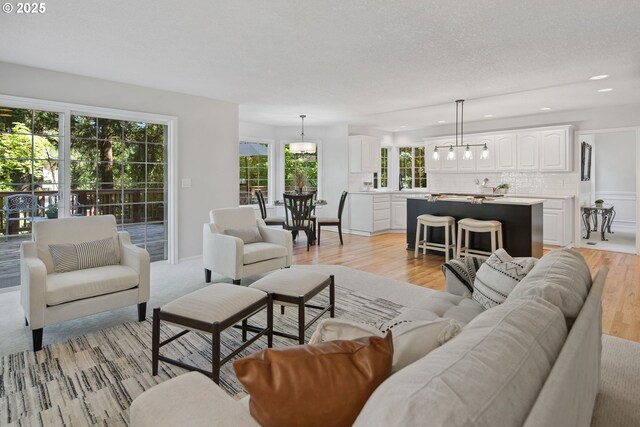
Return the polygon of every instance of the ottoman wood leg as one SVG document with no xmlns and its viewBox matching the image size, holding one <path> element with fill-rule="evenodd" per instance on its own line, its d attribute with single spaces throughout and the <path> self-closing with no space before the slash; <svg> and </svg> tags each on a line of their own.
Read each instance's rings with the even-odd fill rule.
<svg viewBox="0 0 640 427">
<path fill-rule="evenodd" d="M 213 323 L 212 340 L 212 380 L 217 384 L 219 384 L 220 366 L 220 328 L 219 323 Z"/>
<path fill-rule="evenodd" d="M 335 282 L 334 275 L 330 275 L 330 279 L 331 281 L 329 287 L 329 293 L 330 313 L 330 317 L 333 318 L 335 317 Z"/>
<path fill-rule="evenodd" d="M 273 298 L 271 293 L 268 297 L 267 308 L 267 321 L 268 335 L 267 333 L 268 348 L 272 348 L 273 344 Z"/>
<path fill-rule="evenodd" d="M 212 272 L 210 269 L 206 269 L 205 267 L 205 282 L 207 283 L 211 282 L 211 278 Z"/>
<path fill-rule="evenodd" d="M 242 341 L 245 342 L 246 342 L 247 338 L 247 325 L 248 323 L 246 318 L 242 320 Z"/>
<path fill-rule="evenodd" d="M 145 302 L 137 305 L 138 311 L 138 321 L 142 322 L 143 321 L 146 319 L 146 309 L 147 303 Z"/>
<path fill-rule="evenodd" d="M 233 282 L 234 285 L 240 285 L 241 283 L 241 279 L 234 279 Z"/>
<path fill-rule="evenodd" d="M 305 313 L 305 297 L 299 297 L 298 302 L 298 322 L 299 344 L 305 344 L 305 320 L 306 322 Z"/>
<path fill-rule="evenodd" d="M 152 341 L 152 375 L 155 376 L 158 374 L 159 353 L 160 341 L 160 318 L 159 316 L 160 312 L 160 308 L 155 308 L 153 311 Z"/>
<path fill-rule="evenodd" d="M 284 315 L 285 313 L 285 307 L 286 306 L 282 305 L 280 307 L 281 314 Z"/>
</svg>

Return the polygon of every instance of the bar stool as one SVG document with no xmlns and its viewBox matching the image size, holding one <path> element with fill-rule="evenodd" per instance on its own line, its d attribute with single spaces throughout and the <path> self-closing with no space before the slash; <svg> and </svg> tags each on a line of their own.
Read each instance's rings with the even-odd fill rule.
<svg viewBox="0 0 640 427">
<path fill-rule="evenodd" d="M 456 252 L 456 247 L 455 243 L 456 239 L 455 224 L 455 218 L 448 216 L 437 216 L 426 214 L 417 216 L 417 222 L 415 244 L 415 250 L 414 257 L 417 257 L 419 249 L 423 249 L 423 253 L 426 254 L 427 249 L 438 251 L 445 252 L 445 261 L 449 262 L 449 250 L 453 251 L 454 256 Z M 428 227 L 445 227 L 445 235 L 444 244 L 437 243 L 428 241 Z M 424 226 L 424 230 L 423 239 L 420 241 L 421 227 Z M 451 239 L 449 231 L 451 228 Z"/>
<path fill-rule="evenodd" d="M 501 221 L 491 220 L 479 220 L 471 218 L 465 218 L 458 222 L 457 256 L 458 259 L 462 256 L 477 255 L 489 256 L 499 248 L 503 248 L 502 229 Z M 470 232 L 481 233 L 491 233 L 491 252 L 470 248 Z M 464 230 L 464 240 L 465 246 L 462 246 L 462 236 Z M 496 244 L 496 235 L 497 237 L 497 247 Z"/>
</svg>

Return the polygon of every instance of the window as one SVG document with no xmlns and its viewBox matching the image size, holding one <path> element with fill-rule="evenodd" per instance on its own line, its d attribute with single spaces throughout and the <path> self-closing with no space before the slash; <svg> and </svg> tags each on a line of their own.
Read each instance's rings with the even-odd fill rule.
<svg viewBox="0 0 640 427">
<path fill-rule="evenodd" d="M 284 150 L 284 160 L 285 164 L 284 171 L 285 180 L 284 181 L 284 192 L 291 192 L 301 187 L 308 191 L 318 191 L 318 156 L 317 151 L 313 154 L 294 154 L 289 152 L 289 144 L 286 144 Z"/>
<path fill-rule="evenodd" d="M 255 194 L 255 190 L 260 190 L 265 198 L 265 202 L 269 204 L 269 144 L 263 143 L 245 142 L 241 141 L 239 151 L 240 155 L 239 160 L 240 181 L 239 198 L 240 205 L 246 205 L 257 204 L 257 200 Z"/>
<path fill-rule="evenodd" d="M 427 188 L 427 181 L 425 157 L 425 147 L 401 147 L 399 150 L 399 170 L 402 188 Z"/>
<path fill-rule="evenodd" d="M 158 124 L 118 120 L 91 116 L 71 115 L 70 174 L 71 215 L 115 215 L 119 228 L 130 233 L 132 243 L 148 250 L 151 261 L 166 260 L 168 255 L 167 214 L 167 191 L 166 178 L 167 172 L 166 138 L 167 126 Z"/>
<path fill-rule="evenodd" d="M 380 188 L 384 188 L 388 187 L 388 155 L 389 149 L 383 146 L 380 153 Z"/>
</svg>

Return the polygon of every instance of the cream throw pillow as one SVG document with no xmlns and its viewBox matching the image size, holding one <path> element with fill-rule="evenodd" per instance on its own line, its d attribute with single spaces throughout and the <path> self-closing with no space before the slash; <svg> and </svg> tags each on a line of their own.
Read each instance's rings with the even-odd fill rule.
<svg viewBox="0 0 640 427">
<path fill-rule="evenodd" d="M 392 372 L 396 372 L 423 357 L 431 351 L 443 344 L 458 334 L 462 328 L 455 320 L 444 318 L 431 321 L 401 321 L 396 323 L 390 322 L 381 328 L 369 324 L 341 319 L 330 318 L 321 321 L 310 340 L 309 344 L 338 340 L 351 340 L 367 336 L 384 337 L 388 330 L 392 330 L 394 352 L 393 357 Z"/>
<path fill-rule="evenodd" d="M 239 238 L 246 244 L 254 243 L 264 241 L 257 226 L 254 227 L 252 227 L 241 229 L 229 229 L 225 230 L 225 234 L 228 235 Z"/>
</svg>

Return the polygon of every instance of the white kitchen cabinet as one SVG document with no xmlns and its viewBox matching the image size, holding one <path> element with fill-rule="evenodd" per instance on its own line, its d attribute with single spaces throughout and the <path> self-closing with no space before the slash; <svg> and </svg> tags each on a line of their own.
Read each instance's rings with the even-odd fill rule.
<svg viewBox="0 0 640 427">
<path fill-rule="evenodd" d="M 379 232 L 389 230 L 391 222 L 390 194 L 373 194 L 351 193 L 348 198 L 349 204 L 349 228 L 352 233 L 363 235 L 372 235 Z"/>
<path fill-rule="evenodd" d="M 519 132 L 517 135 L 517 144 L 516 148 L 517 166 L 517 171 L 533 171 L 538 170 L 539 150 L 539 140 L 540 132 Z"/>
<path fill-rule="evenodd" d="M 539 169 L 542 171 L 571 171 L 571 159 L 568 140 L 569 140 L 569 130 L 565 129 L 559 129 L 540 132 L 540 164 Z"/>
<path fill-rule="evenodd" d="M 515 171 L 517 168 L 517 158 L 516 154 L 517 152 L 516 133 L 510 133 L 508 134 L 499 134 L 494 136 L 495 156 L 495 162 L 496 170 L 501 171 Z"/>
<path fill-rule="evenodd" d="M 377 139 L 369 136 L 361 135 L 349 136 L 349 171 L 358 173 L 363 172 L 378 172 L 380 167 L 380 141 Z"/>
<path fill-rule="evenodd" d="M 406 218 L 407 200 L 405 196 L 399 195 L 393 195 L 391 199 L 391 229 L 406 229 Z"/>
<path fill-rule="evenodd" d="M 483 151 L 483 147 L 474 147 L 475 149 L 474 155 L 476 158 L 476 170 L 489 172 L 495 170 L 495 161 L 496 155 L 495 151 L 494 138 L 493 136 L 481 136 L 476 139 L 476 144 L 486 144 L 488 151 L 488 156 L 486 159 L 482 159 L 481 156 Z"/>
<path fill-rule="evenodd" d="M 573 242 L 573 198 L 567 199 L 546 199 L 542 208 L 542 223 L 543 225 L 542 238 L 545 245 L 567 246 Z"/>
<path fill-rule="evenodd" d="M 544 244 L 563 246 L 564 210 L 555 209 L 543 209 L 543 240 Z"/>
</svg>

